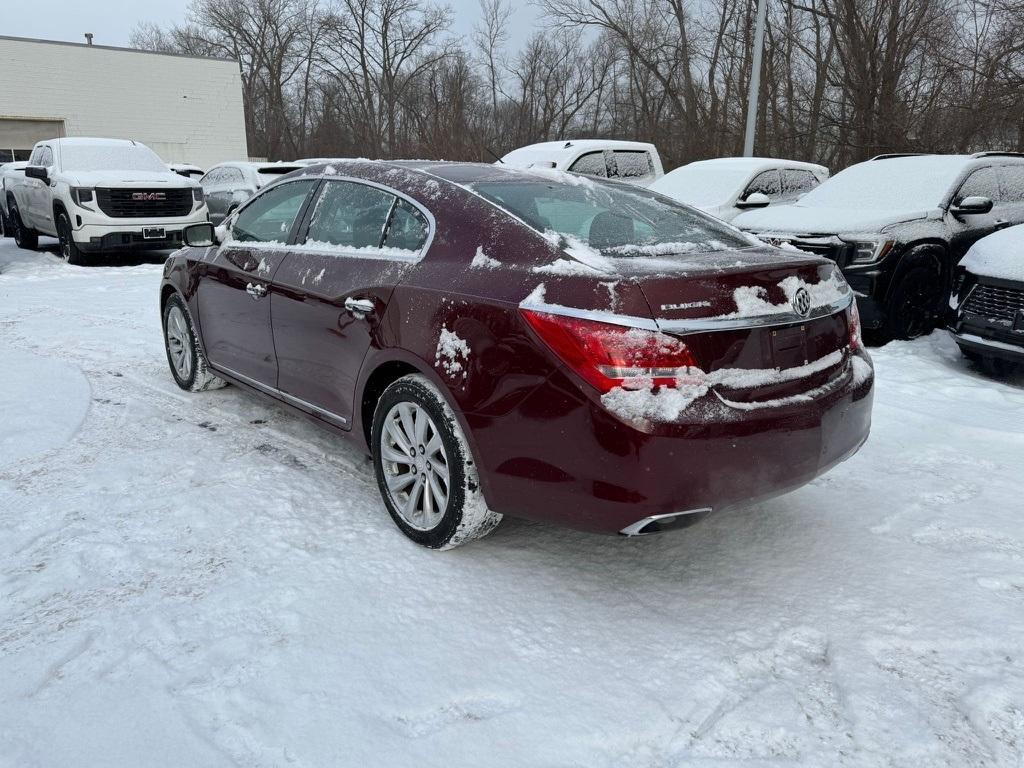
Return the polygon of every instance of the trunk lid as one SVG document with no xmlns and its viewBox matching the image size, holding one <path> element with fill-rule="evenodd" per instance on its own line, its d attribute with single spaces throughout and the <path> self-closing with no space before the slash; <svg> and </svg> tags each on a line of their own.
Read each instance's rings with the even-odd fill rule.
<svg viewBox="0 0 1024 768">
<path fill-rule="evenodd" d="M 647 259 L 617 259 L 619 269 L 637 282 L 661 331 L 682 339 L 690 347 L 717 395 L 732 405 L 782 400 L 826 387 L 846 370 L 848 362 L 849 322 L 845 308 L 853 298 L 837 267 L 830 261 L 803 253 L 761 248 L 696 257 L 686 261 Z M 805 315 L 799 302 L 810 302 Z"/>
</svg>

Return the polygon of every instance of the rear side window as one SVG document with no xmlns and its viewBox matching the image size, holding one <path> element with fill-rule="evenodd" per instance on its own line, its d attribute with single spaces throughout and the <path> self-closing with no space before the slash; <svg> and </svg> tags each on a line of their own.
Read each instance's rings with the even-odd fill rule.
<svg viewBox="0 0 1024 768">
<path fill-rule="evenodd" d="M 998 175 L 994 167 L 986 167 L 974 171 L 961 186 L 956 196 L 956 203 L 966 198 L 977 196 L 988 198 L 995 202 L 1000 199 Z"/>
<path fill-rule="evenodd" d="M 741 198 L 746 199 L 750 195 L 756 193 L 760 193 L 765 195 L 774 200 L 780 197 L 782 193 L 781 180 L 780 175 L 778 170 L 769 170 L 758 174 L 748 185 Z"/>
<path fill-rule="evenodd" d="M 1004 166 L 999 169 L 1001 180 L 1002 198 L 1007 202 L 1024 202 L 1024 164 L 1020 165 L 1014 165 Z"/>
<path fill-rule="evenodd" d="M 793 169 L 784 169 L 782 175 L 783 197 L 794 199 L 812 190 L 818 185 L 818 181 L 814 174 L 809 171 Z"/>
<path fill-rule="evenodd" d="M 395 248 L 412 251 L 419 251 L 423 246 L 429 233 L 429 226 L 423 215 L 416 207 L 404 200 L 398 199 L 393 209 L 384 241 L 384 247 Z"/>
<path fill-rule="evenodd" d="M 593 176 L 606 177 L 607 173 L 606 163 L 603 151 L 596 151 L 584 155 L 577 159 L 569 169 L 571 172 L 589 175 Z"/>
<path fill-rule="evenodd" d="M 653 165 L 648 152 L 642 151 L 630 151 L 616 150 L 611 153 L 611 160 L 608 177 L 628 179 L 642 178 L 653 174 Z"/>
<path fill-rule="evenodd" d="M 380 247 L 395 196 L 375 187 L 346 181 L 327 181 L 317 202 L 306 237 L 305 243 L 328 244 L 355 248 Z"/>
<path fill-rule="evenodd" d="M 286 243 L 295 220 L 315 182 L 311 180 L 301 180 L 274 187 L 256 197 L 238 213 L 236 220 L 232 226 L 231 239 L 242 242 L 269 242 Z"/>
<path fill-rule="evenodd" d="M 222 175 L 219 183 L 243 183 L 245 180 L 244 175 L 240 168 L 227 167 L 222 170 Z"/>
</svg>

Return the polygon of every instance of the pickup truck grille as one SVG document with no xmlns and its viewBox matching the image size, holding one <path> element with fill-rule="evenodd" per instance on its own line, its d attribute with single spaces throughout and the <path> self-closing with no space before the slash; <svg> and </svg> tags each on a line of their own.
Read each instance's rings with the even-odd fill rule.
<svg viewBox="0 0 1024 768">
<path fill-rule="evenodd" d="M 190 213 L 193 207 L 193 194 L 191 188 L 156 189 L 120 188 L 96 188 L 97 202 L 101 210 L 108 216 L 115 218 L 138 218 L 142 219 L 184 216 Z"/>
<path fill-rule="evenodd" d="M 1001 287 L 990 285 L 978 285 L 971 293 L 963 308 L 963 312 L 983 317 L 1004 320 L 1012 323 L 1018 311 L 1024 310 L 1024 289 Z"/>
</svg>

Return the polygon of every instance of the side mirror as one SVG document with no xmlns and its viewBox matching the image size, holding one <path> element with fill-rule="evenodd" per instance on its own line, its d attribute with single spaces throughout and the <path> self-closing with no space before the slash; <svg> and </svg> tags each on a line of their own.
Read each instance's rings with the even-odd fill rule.
<svg viewBox="0 0 1024 768">
<path fill-rule="evenodd" d="M 963 199 L 953 205 L 950 211 L 955 215 L 973 215 L 989 213 L 993 207 L 993 201 L 989 198 L 981 196 L 970 196 Z"/>
<path fill-rule="evenodd" d="M 737 202 L 735 207 L 742 209 L 749 209 L 766 207 L 771 204 L 771 199 L 763 193 L 755 192 L 749 195 L 743 200 Z"/>
<path fill-rule="evenodd" d="M 183 241 L 187 246 L 194 247 L 203 247 L 212 246 L 217 244 L 215 232 L 213 225 L 207 222 L 190 225 L 184 228 L 182 232 Z"/>
<path fill-rule="evenodd" d="M 40 180 L 45 183 L 49 183 L 49 179 L 47 169 L 41 166 L 27 166 L 24 170 L 26 177 Z"/>
</svg>

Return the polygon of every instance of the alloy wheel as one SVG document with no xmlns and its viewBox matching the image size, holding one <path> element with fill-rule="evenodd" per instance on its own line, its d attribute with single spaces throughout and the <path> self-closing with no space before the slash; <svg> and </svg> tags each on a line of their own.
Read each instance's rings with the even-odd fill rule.
<svg viewBox="0 0 1024 768">
<path fill-rule="evenodd" d="M 413 402 L 404 401 L 393 406 L 386 415 L 380 435 L 379 449 L 388 493 L 395 509 L 404 522 L 416 530 L 429 531 L 436 527 L 445 515 L 450 491 L 450 475 L 448 459 L 440 433 L 427 411 Z"/>
<path fill-rule="evenodd" d="M 188 382 L 192 368 L 192 349 L 191 336 L 186 318 L 180 307 L 175 305 L 168 312 L 165 331 L 166 344 L 172 364 L 180 380 L 184 382 Z"/>
<path fill-rule="evenodd" d="M 905 338 L 912 339 L 928 333 L 934 325 L 939 296 L 941 290 L 938 279 L 929 275 L 912 275 L 910 284 L 905 287 L 903 295 L 903 301 L 899 307 L 899 321 Z"/>
</svg>

